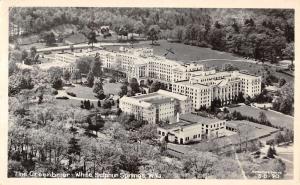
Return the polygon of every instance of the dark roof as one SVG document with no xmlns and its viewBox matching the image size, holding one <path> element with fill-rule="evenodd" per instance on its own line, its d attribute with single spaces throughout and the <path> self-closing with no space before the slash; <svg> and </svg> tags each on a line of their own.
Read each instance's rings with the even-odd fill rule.
<svg viewBox="0 0 300 185">
<path fill-rule="evenodd" d="M 152 98 L 154 99 L 144 100 L 144 101 L 149 103 L 156 104 L 160 104 L 167 103 L 172 101 L 172 98 Z"/>
</svg>

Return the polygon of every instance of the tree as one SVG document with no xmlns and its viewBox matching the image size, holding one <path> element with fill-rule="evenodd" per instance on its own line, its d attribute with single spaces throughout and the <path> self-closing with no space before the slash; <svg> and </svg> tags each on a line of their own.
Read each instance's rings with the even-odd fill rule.
<svg viewBox="0 0 300 185">
<path fill-rule="evenodd" d="M 82 57 L 76 60 L 76 67 L 79 71 L 79 73 L 88 74 L 90 70 L 91 63 L 93 62 L 93 58 L 91 57 Z"/>
<path fill-rule="evenodd" d="M 71 78 L 73 81 L 74 79 L 77 84 L 77 80 L 80 79 L 81 79 L 81 75 L 79 71 L 77 70 L 73 72 L 71 76 Z"/>
<path fill-rule="evenodd" d="M 132 78 L 129 83 L 129 85 L 131 89 L 133 94 L 139 93 L 140 92 L 140 88 L 138 82 L 136 78 Z"/>
<path fill-rule="evenodd" d="M 93 48 L 93 44 L 98 42 L 96 38 L 96 32 L 93 30 L 89 32 L 87 36 L 88 41 L 88 45 L 91 44 L 92 44 L 92 48 Z"/>
<path fill-rule="evenodd" d="M 18 93 L 23 89 L 32 89 L 34 86 L 32 78 L 30 72 L 22 71 L 18 71 L 17 73 L 10 76 L 9 77 L 9 96 L 14 95 Z"/>
<path fill-rule="evenodd" d="M 103 103 L 102 107 L 105 109 L 110 109 L 111 107 L 112 106 L 110 101 L 109 100 L 105 100 Z"/>
<path fill-rule="evenodd" d="M 151 25 L 148 30 L 148 36 L 151 41 L 152 41 L 152 45 L 155 43 L 153 42 L 158 40 L 159 33 L 162 31 L 160 31 L 160 27 L 157 25 Z"/>
<path fill-rule="evenodd" d="M 149 90 L 151 93 L 154 92 L 158 91 L 161 87 L 161 83 L 158 81 L 154 81 L 151 85 Z"/>
<path fill-rule="evenodd" d="M 271 158 L 275 158 L 274 154 L 275 155 L 276 155 L 276 151 L 274 147 L 275 146 L 271 147 L 273 146 L 270 146 L 267 152 L 267 157 Z"/>
<path fill-rule="evenodd" d="M 105 98 L 105 96 L 103 88 L 102 84 L 103 85 L 101 81 L 99 80 L 95 82 L 93 92 L 96 93 L 96 97 L 100 99 L 101 100 Z M 100 105 L 101 107 L 101 104 Z"/>
<path fill-rule="evenodd" d="M 45 34 L 43 38 L 44 39 L 47 46 L 51 46 L 56 42 L 54 33 L 53 32 L 49 32 Z"/>
<path fill-rule="evenodd" d="M 22 61 L 26 59 L 27 59 L 28 55 L 28 52 L 25 50 L 22 51 L 21 59 Z"/>
<path fill-rule="evenodd" d="M 128 89 L 127 84 L 124 84 L 120 87 L 121 89 L 119 93 L 120 98 L 121 97 L 125 95 L 127 95 L 128 91 Z"/>
<path fill-rule="evenodd" d="M 101 107 L 101 102 L 102 101 L 98 100 L 97 105 L 99 107 Z"/>
<path fill-rule="evenodd" d="M 69 165 L 73 164 L 74 155 L 80 155 L 81 151 L 81 148 L 79 144 L 78 143 L 79 139 L 75 138 L 75 136 L 71 137 L 71 138 L 68 143 L 69 144 L 67 154 L 68 152 L 69 158 Z"/>
<path fill-rule="evenodd" d="M 93 88 L 94 82 L 94 75 L 92 71 L 90 71 L 87 76 L 87 86 L 91 88 L 92 86 Z"/>
<path fill-rule="evenodd" d="M 204 179 L 212 174 L 214 169 L 213 170 L 213 166 L 217 159 L 216 158 L 212 153 L 206 152 L 200 152 L 200 153 L 193 150 L 191 151 L 190 151 L 186 154 L 185 155 L 183 159 L 183 170 L 187 178 L 191 178 Z"/>
<path fill-rule="evenodd" d="M 286 80 L 283 78 L 281 78 L 279 81 L 279 85 L 281 88 L 284 84 L 285 86 Z"/>
<path fill-rule="evenodd" d="M 283 142 L 284 142 L 285 139 L 283 134 L 279 131 L 275 136 L 275 141 L 278 145 Z"/>
<path fill-rule="evenodd" d="M 240 92 L 238 93 L 237 102 L 242 103 L 246 102 L 245 101 L 245 100 L 244 96 L 242 92 Z"/>
<path fill-rule="evenodd" d="M 145 140 L 154 140 L 158 138 L 157 131 L 157 125 L 155 124 L 151 124 L 147 123 L 149 124 L 145 124 L 138 130 L 140 138 L 140 139 Z"/>
<path fill-rule="evenodd" d="M 294 42 L 290 42 L 292 43 L 287 43 L 286 46 L 282 51 L 283 55 L 288 59 L 292 60 L 293 63 L 294 59 Z"/>
<path fill-rule="evenodd" d="M 263 111 L 262 110 L 259 114 L 259 119 L 260 123 L 264 124 L 268 122 L 267 117 Z"/>
<path fill-rule="evenodd" d="M 91 69 L 93 73 L 96 77 L 101 77 L 102 75 L 102 63 L 100 59 L 100 55 L 98 52 L 95 57 L 93 62 L 91 64 Z"/>
<path fill-rule="evenodd" d="M 223 29 L 218 27 L 216 27 L 211 31 L 210 35 L 209 40 L 210 38 L 210 44 L 212 45 L 212 49 L 221 50 L 221 51 L 225 49 L 225 34 Z"/>
<path fill-rule="evenodd" d="M 136 33 L 140 34 L 139 35 L 144 32 L 145 27 L 143 23 L 141 22 L 143 21 L 137 21 L 134 25 L 134 29 Z"/>
<path fill-rule="evenodd" d="M 65 81 L 69 81 L 71 76 L 70 72 L 68 70 L 64 70 L 63 75 L 63 77 Z"/>
<path fill-rule="evenodd" d="M 62 84 L 63 85 L 61 77 L 62 77 L 63 73 L 61 69 L 62 68 L 56 67 L 51 67 L 48 71 L 48 72 L 50 79 L 50 83 L 51 83 L 53 88 L 58 89 L 62 88 Z"/>
<path fill-rule="evenodd" d="M 35 46 L 32 46 L 30 49 L 30 56 L 32 59 L 36 56 L 37 52 L 37 50 Z"/>
</svg>

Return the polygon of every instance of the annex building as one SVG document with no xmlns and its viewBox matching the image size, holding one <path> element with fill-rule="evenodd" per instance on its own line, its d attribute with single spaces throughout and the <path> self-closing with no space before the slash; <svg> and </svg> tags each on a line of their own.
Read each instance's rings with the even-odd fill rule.
<svg viewBox="0 0 300 185">
<path fill-rule="evenodd" d="M 169 120 L 173 118 L 177 112 L 184 114 L 192 112 L 192 102 L 188 97 L 167 91 L 163 90 L 160 90 L 154 93 L 135 96 L 131 97 L 123 96 L 120 100 L 119 106 L 122 111 L 127 114 L 133 114 L 136 119 L 148 121 L 150 123 L 158 123 L 161 121 L 165 121 Z"/>
<path fill-rule="evenodd" d="M 157 130 L 160 137 L 165 137 L 168 142 L 179 144 L 186 144 L 190 142 L 200 141 L 200 140 L 220 137 L 225 136 L 226 126 L 226 120 L 220 120 L 218 119 L 199 116 L 193 113 L 184 114 L 180 115 L 175 123 L 169 124 L 160 125 Z"/>
</svg>

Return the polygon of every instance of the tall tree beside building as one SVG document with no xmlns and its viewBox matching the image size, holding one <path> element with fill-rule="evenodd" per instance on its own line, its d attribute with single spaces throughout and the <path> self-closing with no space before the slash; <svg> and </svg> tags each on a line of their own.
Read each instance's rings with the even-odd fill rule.
<svg viewBox="0 0 300 185">
<path fill-rule="evenodd" d="M 91 64 L 91 69 L 93 73 L 96 77 L 101 77 L 102 75 L 102 63 L 100 59 L 100 55 L 98 52 L 95 57 L 93 62 Z"/>
<path fill-rule="evenodd" d="M 105 98 L 104 90 L 103 89 L 103 85 L 101 81 L 99 80 L 97 80 L 94 85 L 94 87 L 93 92 L 96 93 L 96 97 L 100 99 L 101 100 Z"/>
<path fill-rule="evenodd" d="M 93 87 L 94 83 L 94 75 L 92 71 L 90 71 L 87 76 L 87 86 L 89 87 Z"/>
</svg>

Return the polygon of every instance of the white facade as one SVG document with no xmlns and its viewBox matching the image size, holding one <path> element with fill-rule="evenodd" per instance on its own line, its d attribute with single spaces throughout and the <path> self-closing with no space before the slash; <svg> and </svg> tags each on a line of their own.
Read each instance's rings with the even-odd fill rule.
<svg viewBox="0 0 300 185">
<path fill-rule="evenodd" d="M 192 111 L 192 107 L 190 99 L 184 96 L 180 95 L 170 92 L 162 90 L 157 91 L 159 92 L 152 93 L 145 95 L 141 95 L 130 97 L 125 96 L 121 98 L 119 106 L 122 111 L 127 114 L 133 114 L 136 119 L 140 119 L 148 121 L 150 123 L 157 123 L 160 121 L 166 121 L 171 119 L 175 116 L 175 112 L 188 113 Z"/>
<path fill-rule="evenodd" d="M 221 120 L 209 118 L 198 116 L 194 114 L 185 114 L 180 116 L 179 120 L 175 123 L 159 126 L 157 130 L 158 131 L 158 135 L 162 137 L 167 137 L 168 141 L 171 142 L 180 144 L 184 144 L 188 143 L 192 141 L 199 141 L 203 139 L 208 139 L 225 136 L 226 130 L 226 120 Z"/>
<path fill-rule="evenodd" d="M 247 74 L 241 73 L 237 71 L 229 72 L 216 72 L 215 70 L 203 71 L 192 72 L 189 80 L 180 81 L 172 83 L 172 92 L 188 96 L 193 100 L 193 107 L 200 110 L 201 106 L 209 107 L 214 99 L 220 99 L 223 105 L 229 103 L 238 96 L 239 92 L 243 92 L 243 94 L 252 97 L 257 94 L 261 93 L 261 77 Z"/>
</svg>

